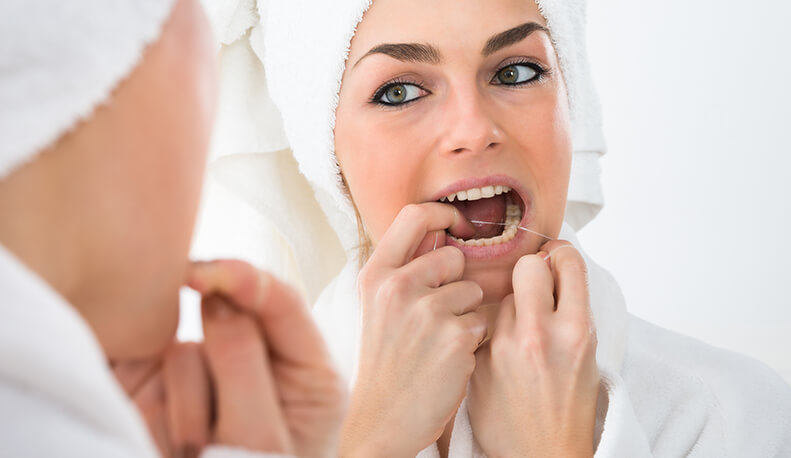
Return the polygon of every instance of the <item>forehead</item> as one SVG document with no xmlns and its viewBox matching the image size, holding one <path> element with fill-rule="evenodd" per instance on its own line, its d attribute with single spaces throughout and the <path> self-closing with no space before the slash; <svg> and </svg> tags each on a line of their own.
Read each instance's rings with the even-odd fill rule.
<svg viewBox="0 0 791 458">
<path fill-rule="evenodd" d="M 547 25 L 534 0 L 374 0 L 358 27 L 351 44 L 350 59 L 354 60 L 362 56 L 372 47 L 384 43 L 429 43 L 440 49 L 469 48 L 481 49 L 491 36 L 518 25 L 533 21 L 545 26 Z"/>
</svg>

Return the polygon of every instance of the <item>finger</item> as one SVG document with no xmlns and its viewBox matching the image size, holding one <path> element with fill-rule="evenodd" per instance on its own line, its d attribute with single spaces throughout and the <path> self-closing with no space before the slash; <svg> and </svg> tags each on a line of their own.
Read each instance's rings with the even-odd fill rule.
<svg viewBox="0 0 791 458">
<path fill-rule="evenodd" d="M 438 249 L 446 245 L 446 232 L 443 230 L 439 231 L 432 231 L 426 234 L 422 241 L 419 244 L 411 260 L 417 258 L 425 254 Z"/>
<path fill-rule="evenodd" d="M 157 371 L 150 377 L 145 380 L 136 393 L 133 400 L 139 411 L 148 429 L 150 434 L 163 457 L 173 456 L 173 450 L 169 436 L 164 379 L 162 371 Z"/>
<path fill-rule="evenodd" d="M 204 326 L 204 351 L 215 389 L 217 421 L 215 431 L 215 441 L 221 444 L 275 453 L 289 453 L 291 449 L 290 438 L 280 405 L 278 395 L 270 369 L 266 348 L 256 323 L 251 317 L 235 311 L 220 299 L 214 296 L 205 299 L 203 304 Z"/>
<path fill-rule="evenodd" d="M 475 229 L 452 205 L 432 202 L 428 203 L 408 205 L 401 210 L 393 222 L 379 241 L 369 261 L 378 266 L 396 268 L 402 266 L 412 258 L 421 243 L 429 232 L 450 229 L 455 233 L 464 234 L 473 234 Z"/>
<path fill-rule="evenodd" d="M 551 265 L 551 258 L 557 253 L 565 249 L 570 249 L 576 251 L 576 248 L 569 241 L 561 240 L 553 240 L 543 244 L 539 252 L 543 254 L 543 259 Z"/>
<path fill-rule="evenodd" d="M 554 279 L 558 313 L 565 315 L 578 315 L 583 314 L 582 318 L 589 316 L 589 297 L 587 277 L 587 267 L 581 254 L 569 242 L 555 241 L 552 246 L 548 246 L 552 273 Z"/>
<path fill-rule="evenodd" d="M 483 296 L 483 290 L 478 284 L 471 281 L 458 281 L 442 286 L 429 296 L 431 302 L 437 304 L 444 309 L 457 316 L 463 315 L 478 309 L 482 302 Z"/>
<path fill-rule="evenodd" d="M 193 263 L 188 285 L 202 294 L 220 294 L 234 305 L 256 317 L 269 345 L 269 349 L 275 357 L 300 365 L 318 365 L 328 367 L 332 364 L 320 333 L 312 319 L 309 311 L 296 291 L 270 274 L 259 270 L 245 262 L 233 260 L 221 260 L 211 262 Z"/>
<path fill-rule="evenodd" d="M 259 269 L 243 261 L 231 259 L 224 259 L 206 262 L 192 262 L 189 267 L 186 285 L 205 296 L 212 294 L 219 294 L 226 297 L 235 304 L 244 307 L 249 307 L 253 304 L 261 302 L 263 297 L 266 293 L 268 278 L 264 277 Z"/>
<path fill-rule="evenodd" d="M 400 269 L 404 276 L 412 280 L 415 285 L 426 286 L 430 288 L 436 288 L 442 285 L 460 280 L 464 272 L 465 260 L 463 253 L 458 248 L 451 246 L 445 246 L 415 259 Z"/>
<path fill-rule="evenodd" d="M 515 302 L 515 319 L 518 326 L 524 325 L 529 326 L 535 325 L 537 321 L 541 321 L 548 318 L 553 313 L 555 304 L 553 292 L 554 288 L 554 281 L 550 270 L 543 259 L 535 255 L 525 255 L 519 259 L 514 268 L 513 275 L 514 298 Z"/>
<path fill-rule="evenodd" d="M 210 440 L 211 390 L 207 371 L 200 346 L 194 343 L 180 343 L 172 346 L 166 354 L 163 367 L 163 371 L 167 396 L 167 407 L 170 435 L 173 446 L 178 450 L 183 450 L 182 455 L 190 455 L 203 448 Z"/>
<path fill-rule="evenodd" d="M 515 299 L 513 294 L 508 294 L 501 302 L 497 317 L 495 328 L 491 334 L 499 334 L 506 336 L 511 334 L 515 326 L 516 320 Z"/>
<path fill-rule="evenodd" d="M 470 342 L 472 345 L 471 351 L 475 351 L 484 341 L 488 333 L 487 319 L 485 314 L 475 311 L 456 317 L 455 319 L 459 320 L 464 328 L 469 332 L 471 337 Z"/>
</svg>

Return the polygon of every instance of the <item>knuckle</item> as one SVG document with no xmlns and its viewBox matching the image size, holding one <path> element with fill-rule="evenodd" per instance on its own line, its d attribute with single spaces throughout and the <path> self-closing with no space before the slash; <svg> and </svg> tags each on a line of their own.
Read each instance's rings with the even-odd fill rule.
<svg viewBox="0 0 791 458">
<path fill-rule="evenodd" d="M 375 281 L 375 271 L 370 264 L 366 264 L 360 271 L 358 275 L 358 284 L 362 290 L 368 290 L 374 287 Z"/>
<path fill-rule="evenodd" d="M 457 269 L 455 265 L 440 257 L 439 262 L 434 262 L 431 267 L 432 269 L 437 270 L 438 278 L 445 279 L 449 278 L 451 274 L 457 271 Z"/>
<path fill-rule="evenodd" d="M 410 221 L 421 220 L 425 218 L 425 211 L 420 205 L 416 204 L 408 204 L 404 206 L 400 212 L 400 217 Z"/>
<path fill-rule="evenodd" d="M 445 250 L 447 259 L 445 261 L 450 265 L 458 268 L 462 268 L 465 264 L 465 258 L 463 252 L 459 249 L 453 246 L 447 245 L 442 248 Z"/>
<path fill-rule="evenodd" d="M 452 279 L 456 279 L 460 277 L 464 271 L 465 261 L 463 253 L 457 248 L 450 246 L 446 246 L 441 260 L 440 260 L 438 268 L 442 269 L 443 278 Z"/>
<path fill-rule="evenodd" d="M 378 304 L 385 305 L 399 301 L 407 287 L 407 280 L 405 275 L 399 272 L 395 272 L 384 280 L 379 286 L 376 293 L 376 301 Z"/>
<path fill-rule="evenodd" d="M 430 294 L 422 297 L 417 301 L 417 305 L 419 310 L 433 311 L 439 308 L 443 305 L 443 302 L 435 295 Z"/>
<path fill-rule="evenodd" d="M 532 355 L 533 354 L 543 353 L 549 344 L 549 335 L 542 327 L 536 326 L 532 326 L 523 334 L 519 340 L 519 347 L 521 352 Z"/>
<path fill-rule="evenodd" d="M 585 320 L 579 320 L 575 321 L 571 321 L 562 328 L 562 337 L 565 343 L 572 348 L 580 351 L 584 351 L 592 347 L 595 347 L 596 341 L 595 332 L 592 326 Z"/>
</svg>

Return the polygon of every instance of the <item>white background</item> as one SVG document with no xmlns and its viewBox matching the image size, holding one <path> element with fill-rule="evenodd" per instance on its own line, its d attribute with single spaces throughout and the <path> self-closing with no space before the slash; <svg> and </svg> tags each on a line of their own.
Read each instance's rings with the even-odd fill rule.
<svg viewBox="0 0 791 458">
<path fill-rule="evenodd" d="M 590 255 L 614 274 L 625 294 L 629 311 L 660 325 L 763 360 L 791 382 L 791 244 L 788 227 L 791 222 L 791 148 L 789 144 L 791 121 L 791 3 L 776 1 L 669 0 L 658 2 L 628 0 L 589 0 L 589 45 L 594 74 L 604 107 L 605 130 L 609 151 L 602 164 L 606 206 L 598 218 L 580 232 L 580 239 Z"/>
</svg>

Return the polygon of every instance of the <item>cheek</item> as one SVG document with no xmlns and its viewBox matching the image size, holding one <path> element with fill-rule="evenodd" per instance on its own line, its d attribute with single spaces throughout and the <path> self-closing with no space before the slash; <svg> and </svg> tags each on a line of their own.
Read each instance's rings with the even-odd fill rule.
<svg viewBox="0 0 791 458">
<path fill-rule="evenodd" d="M 415 193 L 422 159 L 420 153 L 424 148 L 417 144 L 404 142 L 405 138 L 420 138 L 413 133 L 414 127 L 402 126 L 387 120 L 387 116 L 378 116 L 376 120 L 369 114 L 358 113 L 352 114 L 339 110 L 335 133 L 336 154 L 353 199 L 374 244 L 379 240 L 402 208 L 416 199 Z M 358 135 L 363 131 L 367 135 Z"/>
<path fill-rule="evenodd" d="M 528 108 L 513 112 L 508 130 L 519 151 L 520 158 L 531 175 L 530 180 L 534 183 L 533 192 L 538 205 L 536 209 L 541 214 L 562 214 L 567 196 L 572 153 L 570 122 L 565 94 L 558 89 L 535 101 Z"/>
</svg>

